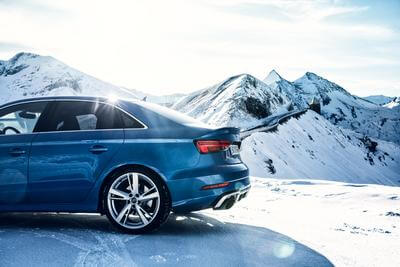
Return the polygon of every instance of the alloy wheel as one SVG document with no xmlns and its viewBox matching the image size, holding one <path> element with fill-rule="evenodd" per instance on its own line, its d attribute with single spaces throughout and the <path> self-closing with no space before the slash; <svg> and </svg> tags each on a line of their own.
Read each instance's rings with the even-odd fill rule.
<svg viewBox="0 0 400 267">
<path fill-rule="evenodd" d="M 144 174 L 135 172 L 129 172 L 118 177 L 111 185 L 107 194 L 108 210 L 114 221 L 124 228 L 131 229 L 139 229 L 143 228 L 152 222 L 157 215 L 160 208 L 160 194 L 156 185 L 149 177 Z"/>
</svg>

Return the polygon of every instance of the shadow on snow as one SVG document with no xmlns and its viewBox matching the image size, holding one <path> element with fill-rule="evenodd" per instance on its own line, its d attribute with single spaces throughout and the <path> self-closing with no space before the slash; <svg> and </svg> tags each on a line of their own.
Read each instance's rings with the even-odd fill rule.
<svg viewBox="0 0 400 267">
<path fill-rule="evenodd" d="M 120 266 L 141 266 L 158 265 L 171 266 L 182 265 L 203 266 L 333 266 L 323 255 L 288 237 L 265 228 L 239 224 L 225 223 L 201 214 L 194 213 L 183 216 L 172 214 L 166 224 L 157 232 L 146 235 L 130 235 L 117 232 L 113 229 L 104 216 L 72 214 L 0 213 L 0 266 L 24 266 L 28 261 L 30 266 L 95 266 L 109 266 L 118 264 Z"/>
</svg>

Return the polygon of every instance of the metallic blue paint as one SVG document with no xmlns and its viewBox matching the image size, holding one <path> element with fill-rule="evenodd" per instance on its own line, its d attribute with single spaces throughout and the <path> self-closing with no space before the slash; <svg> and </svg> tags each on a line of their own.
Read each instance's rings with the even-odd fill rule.
<svg viewBox="0 0 400 267">
<path fill-rule="evenodd" d="M 128 129 L 52 132 L 12 135 L 0 135 L 0 211 L 53 211 L 76 212 L 99 212 L 100 191 L 105 180 L 116 169 L 129 165 L 145 167 L 155 172 L 164 180 L 172 199 L 172 207 L 174 211 L 183 212 L 210 208 L 222 194 L 240 189 L 250 184 L 248 167 L 237 157 L 230 157 L 226 151 L 209 154 L 200 154 L 193 141 L 201 139 L 221 139 L 239 143 L 239 131 L 235 128 L 212 129 L 200 124 L 181 122 L 168 114 L 152 108 L 149 104 L 137 101 L 123 101 L 109 102 L 105 98 L 82 97 L 48 97 L 17 101 L 1 106 L 0 110 L 5 107 L 27 102 L 44 101 L 96 101 L 108 103 L 131 114 L 149 127 L 145 129 Z M 226 182 L 230 182 L 228 187 L 209 190 L 201 190 L 201 186 Z M 13 149 L 26 151 L 24 154 L 9 154 Z M 94 149 L 100 149 L 99 153 L 90 150 Z M 101 151 L 104 147 L 108 151 Z"/>
</svg>

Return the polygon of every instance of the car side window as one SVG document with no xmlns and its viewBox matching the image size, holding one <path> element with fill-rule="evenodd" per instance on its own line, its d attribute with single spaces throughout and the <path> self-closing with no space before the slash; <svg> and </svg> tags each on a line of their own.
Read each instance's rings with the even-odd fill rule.
<svg viewBox="0 0 400 267">
<path fill-rule="evenodd" d="M 74 131 L 85 130 L 108 129 L 118 129 L 123 128 L 120 116 L 116 111 L 115 108 L 110 105 L 96 102 L 80 101 L 55 101 L 54 106 L 51 112 L 52 116 L 48 122 L 44 125 L 42 125 L 40 131 L 44 132 L 47 131 Z"/>
<path fill-rule="evenodd" d="M 121 112 L 120 111 L 123 125 L 124 128 L 133 129 L 138 129 L 145 128 L 143 124 L 142 124 L 132 117 L 127 114 L 123 112 Z"/>
<path fill-rule="evenodd" d="M 13 106 L 0 110 L 0 135 L 21 134 L 28 134 L 33 132 L 38 121 L 40 117 L 45 109 L 48 102 L 37 102 L 33 103 L 20 104 Z"/>
</svg>

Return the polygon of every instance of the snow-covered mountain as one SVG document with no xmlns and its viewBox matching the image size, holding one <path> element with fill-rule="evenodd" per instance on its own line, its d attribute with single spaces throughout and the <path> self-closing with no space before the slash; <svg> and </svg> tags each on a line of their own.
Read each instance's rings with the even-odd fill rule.
<svg viewBox="0 0 400 267">
<path fill-rule="evenodd" d="M 368 136 L 394 142 L 400 143 L 400 110 L 391 110 L 372 103 L 361 98 L 350 94 L 344 89 L 338 85 L 312 73 L 307 73 L 293 83 L 297 90 L 299 90 L 302 97 L 308 101 L 313 97 L 320 99 L 322 106 L 322 115 L 334 124 L 345 128 L 350 129 Z"/>
<path fill-rule="evenodd" d="M 319 179 L 332 180 L 356 183 L 371 183 L 391 185 L 400 185 L 400 146 L 390 142 L 368 138 L 347 129 L 340 128 L 332 124 L 322 116 L 312 111 L 309 111 L 298 119 L 292 119 L 278 127 L 276 131 L 266 133 L 262 132 L 256 133 L 245 139 L 242 144 L 243 150 L 241 154 L 243 159 L 249 167 L 251 175 L 262 177 L 291 178 L 300 179 Z"/>
<path fill-rule="evenodd" d="M 19 53 L 10 59 L 5 61 L 0 60 L 0 104 L 18 99 L 41 96 L 70 95 L 109 96 L 125 98 L 137 98 L 141 99 L 145 98 L 149 101 L 169 106 L 183 96 L 178 94 L 173 95 L 159 96 L 150 95 L 140 91 L 116 86 L 93 77 L 77 70 L 69 66 L 50 56 L 42 56 L 30 53 Z"/>
<path fill-rule="evenodd" d="M 121 97 L 136 98 L 135 94 L 129 90 L 102 81 L 72 68 L 50 56 L 43 56 L 27 53 L 19 53 L 7 61 L 0 61 L 0 103 L 4 103 L 13 100 L 24 98 L 40 96 L 69 95 L 81 95 L 104 96 L 113 95 Z"/>
<path fill-rule="evenodd" d="M 263 81 L 259 80 L 251 75 L 245 74 L 231 77 L 217 85 L 193 93 L 181 99 L 173 108 L 211 124 L 218 126 L 234 126 L 245 128 L 263 124 L 265 118 L 272 114 L 281 113 L 293 109 L 302 109 L 307 108 L 312 100 L 320 101 L 322 115 L 334 124 L 374 138 L 400 143 L 400 109 L 389 109 L 376 104 L 351 94 L 342 87 L 313 73 L 309 72 L 293 82 L 286 80 L 273 69 Z"/>
<path fill-rule="evenodd" d="M 363 99 L 364 99 L 371 102 L 381 106 L 386 104 L 392 101 L 393 99 L 393 97 L 390 97 L 382 95 L 370 95 L 372 96 L 363 97 Z"/>
<path fill-rule="evenodd" d="M 248 74 L 243 74 L 231 77 L 216 85 L 187 95 L 174 105 L 173 108 L 210 124 L 217 126 L 238 126 L 244 128 L 256 126 L 264 119 L 274 113 L 287 111 L 290 107 L 290 100 L 278 91 L 270 87 L 260 80 Z"/>
<path fill-rule="evenodd" d="M 265 79 L 270 87 L 277 89 L 287 96 L 297 108 L 306 107 L 311 100 L 315 98 L 320 101 L 322 115 L 334 124 L 372 137 L 395 142 L 400 143 L 400 112 L 392 110 L 386 108 L 365 100 L 359 97 L 352 95 L 340 86 L 308 71 L 305 75 L 293 82 L 290 82 L 282 78 L 271 81 L 270 77 L 271 73 Z"/>
<path fill-rule="evenodd" d="M 265 125 L 270 119 L 286 113 L 292 109 L 302 110 L 309 107 L 311 100 L 321 104 L 321 115 L 310 110 L 298 120 L 291 118 L 288 123 L 278 127 L 276 132 L 255 133 L 243 140 L 243 159 L 249 166 L 252 175 L 264 177 L 324 179 L 358 183 L 372 183 L 394 185 L 400 185 L 400 116 L 400 112 L 395 108 L 388 108 L 398 106 L 398 99 L 383 107 L 353 95 L 338 85 L 310 72 L 293 82 L 286 80 L 273 69 L 263 81 L 247 74 L 232 77 L 212 87 L 195 92 L 182 99 L 172 107 L 215 126 L 235 126 L 244 129 L 257 125 Z"/>
</svg>

